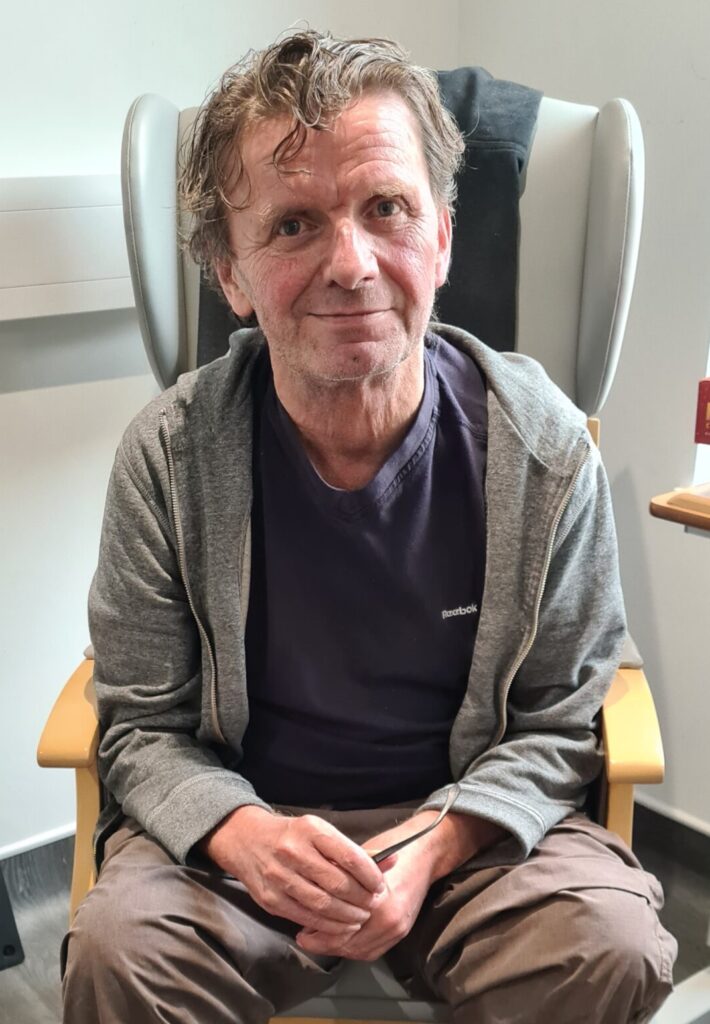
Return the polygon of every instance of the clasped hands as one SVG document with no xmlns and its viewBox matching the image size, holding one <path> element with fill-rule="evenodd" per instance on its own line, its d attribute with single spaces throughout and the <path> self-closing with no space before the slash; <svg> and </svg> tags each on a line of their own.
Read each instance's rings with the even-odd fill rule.
<svg viewBox="0 0 710 1024">
<path fill-rule="evenodd" d="M 432 831 L 376 865 L 371 855 L 417 832 L 437 818 L 437 811 L 424 811 L 359 846 L 317 815 L 286 817 L 249 804 L 234 811 L 215 828 L 201 844 L 203 851 L 221 868 L 242 882 L 256 903 L 270 913 L 288 919 L 302 926 L 296 937 L 300 947 L 311 953 L 373 962 L 409 933 L 432 882 L 457 866 L 451 859 L 463 860 L 473 852 L 470 823 L 466 816 L 450 814 Z"/>
</svg>

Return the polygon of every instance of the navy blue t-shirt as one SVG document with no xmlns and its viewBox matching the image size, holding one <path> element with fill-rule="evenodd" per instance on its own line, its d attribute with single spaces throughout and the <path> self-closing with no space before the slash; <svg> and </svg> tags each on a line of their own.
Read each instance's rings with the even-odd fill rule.
<svg viewBox="0 0 710 1024">
<path fill-rule="evenodd" d="M 379 806 L 421 798 L 451 780 L 448 752 L 450 730 L 466 690 L 482 595 L 485 564 L 485 475 L 487 424 L 485 380 L 474 361 L 436 336 L 428 336 L 425 352 L 425 387 L 419 411 L 403 442 L 365 488 L 350 492 L 328 486 L 310 464 L 295 427 L 277 398 L 268 372 L 255 417 L 254 499 L 251 585 L 246 644 L 250 720 L 244 739 L 244 758 L 239 768 L 262 798 L 272 803 L 345 809 Z"/>
</svg>

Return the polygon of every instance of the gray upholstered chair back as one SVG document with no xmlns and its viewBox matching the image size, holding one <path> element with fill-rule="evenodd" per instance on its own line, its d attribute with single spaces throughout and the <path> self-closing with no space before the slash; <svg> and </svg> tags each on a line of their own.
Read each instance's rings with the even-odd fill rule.
<svg viewBox="0 0 710 1024">
<path fill-rule="evenodd" d="M 644 159 L 641 127 L 632 106 L 623 99 L 610 100 L 600 109 L 543 97 L 526 174 L 525 190 L 521 200 L 517 350 L 536 357 L 562 389 L 590 416 L 597 415 L 607 397 L 617 365 L 633 287 L 640 238 L 643 198 Z M 178 225 L 182 216 L 176 204 L 176 180 L 181 140 L 194 119 L 196 109 L 181 111 L 157 95 L 143 95 L 134 102 L 126 121 L 122 160 L 125 224 L 136 303 L 145 346 L 156 378 L 163 387 L 172 384 L 180 373 L 196 366 L 200 274 L 194 263 L 177 249 Z"/>
</svg>

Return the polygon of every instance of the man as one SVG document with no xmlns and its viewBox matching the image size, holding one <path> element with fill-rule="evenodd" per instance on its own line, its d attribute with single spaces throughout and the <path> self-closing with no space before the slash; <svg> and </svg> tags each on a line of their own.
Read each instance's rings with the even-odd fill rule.
<svg viewBox="0 0 710 1024">
<path fill-rule="evenodd" d="M 90 608 L 102 740 L 99 766 L 109 797 L 98 836 L 101 878 L 79 911 L 66 943 L 66 1021 L 267 1021 L 272 1013 L 328 986 L 339 958 L 371 960 L 385 954 L 406 984 L 450 1002 L 454 1021 L 532 1021 L 544 1015 L 554 1022 L 647 1020 L 670 990 L 674 943 L 657 921 L 659 888 L 620 841 L 579 813 L 600 764 L 594 727 L 625 633 L 608 487 L 582 417 L 529 359 L 498 355 L 461 331 L 430 323 L 435 293 L 447 277 L 461 137 L 439 102 L 435 80 L 389 42 L 343 41 L 304 32 L 276 44 L 227 74 L 199 118 L 182 187 L 195 221 L 190 246 L 240 318 L 257 317 L 259 328 L 235 334 L 230 356 L 182 379 L 134 420 L 116 454 Z"/>
</svg>

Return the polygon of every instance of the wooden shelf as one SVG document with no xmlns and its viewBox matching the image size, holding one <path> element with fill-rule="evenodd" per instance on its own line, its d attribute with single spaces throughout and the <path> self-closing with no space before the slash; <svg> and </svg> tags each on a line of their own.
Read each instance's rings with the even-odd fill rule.
<svg viewBox="0 0 710 1024">
<path fill-rule="evenodd" d="M 710 531 L 710 483 L 687 488 L 678 488 L 672 491 L 653 498 L 650 503 L 650 511 L 653 516 L 675 522 L 698 529 Z"/>
</svg>

